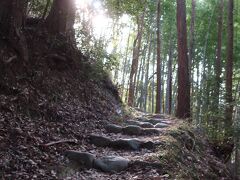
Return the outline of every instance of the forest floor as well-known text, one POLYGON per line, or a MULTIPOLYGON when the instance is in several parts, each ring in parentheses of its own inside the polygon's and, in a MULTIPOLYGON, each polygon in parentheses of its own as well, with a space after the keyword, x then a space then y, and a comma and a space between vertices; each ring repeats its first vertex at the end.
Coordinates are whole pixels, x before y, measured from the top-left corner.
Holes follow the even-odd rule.
POLYGON ((122 179, 131 180, 185 179, 232 179, 225 165, 218 160, 214 155, 205 137, 195 130, 188 124, 178 119, 166 115, 152 114, 147 114, 138 112, 136 116, 130 120, 125 120, 121 122, 115 122, 115 124, 105 123, 102 128, 95 130, 92 134, 87 134, 85 139, 80 143, 83 143, 65 154, 66 159, 62 163, 57 174, 59 178, 68 179, 96 179, 103 180, 107 179, 112 180, 122 179), (90 155, 84 153, 89 153, 94 158, 91 167, 86 167, 86 158, 90 155))
POLYGON ((225 165, 214 156, 210 146, 200 131, 194 129, 190 125, 172 117, 163 115, 152 115, 139 112, 127 113, 128 109, 123 108, 117 89, 106 74, 74 47, 62 36, 52 37, 45 32, 34 28, 28 28, 25 33, 28 45, 31 49, 28 62, 23 62, 16 54, 16 50, 4 41, 0 41, 0 123, 0 179, 44 179, 94 179, 103 180, 128 179, 232 179, 225 165))

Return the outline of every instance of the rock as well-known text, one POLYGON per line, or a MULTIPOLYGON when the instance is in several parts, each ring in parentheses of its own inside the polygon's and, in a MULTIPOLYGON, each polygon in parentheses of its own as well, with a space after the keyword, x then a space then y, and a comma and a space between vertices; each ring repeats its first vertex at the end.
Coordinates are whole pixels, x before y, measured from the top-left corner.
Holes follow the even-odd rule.
POLYGON ((146 122, 144 121, 148 121, 148 118, 144 117, 137 117, 136 119, 139 121, 146 122))
POLYGON ((162 120, 162 123, 169 124, 173 124, 173 121, 169 120, 162 120))
POLYGON ((159 119, 166 119, 169 117, 167 115, 161 114, 155 114, 157 115, 153 115, 145 116, 150 119, 150 118, 159 119))
POLYGON ((135 120, 128 120, 124 122, 128 124, 131 125, 139 125, 139 121, 135 120))
POLYGON ((64 155, 66 157, 70 160, 70 162, 74 164, 77 168, 86 168, 88 169, 93 168, 93 163, 95 158, 94 155, 93 155, 89 153, 76 151, 72 150, 69 150, 65 152, 64 155))
POLYGON ((148 122, 142 122, 135 120, 127 120, 126 123, 130 125, 134 125, 139 126, 143 128, 154 128, 154 125, 148 122))
POLYGON ((123 133, 129 135, 140 135, 142 131, 142 128, 140 126, 132 125, 128 125, 130 126, 125 126, 127 127, 123 128, 123 133))
POLYGON ((89 141, 90 143, 100 147, 108 147, 111 143, 111 139, 110 139, 106 137, 95 135, 90 135, 89 137, 89 141))
POLYGON ((132 125, 139 126, 143 128, 154 128, 154 125, 148 122, 144 122, 132 120, 127 120, 126 123, 132 125))
MULTIPOLYGON (((164 123, 165 120, 157 119, 151 119, 142 121, 144 123, 149 123, 153 125, 155 125, 159 123, 164 123)), ((166 124, 166 123, 165 122, 165 124, 166 124)))
POLYGON ((154 128, 154 125, 148 122, 142 122, 140 126, 143 128, 154 128))
POLYGON ((161 169, 165 166, 163 164, 156 162, 150 162, 138 160, 134 161, 132 161, 129 163, 129 167, 133 167, 137 168, 135 167, 141 168, 145 168, 149 167, 152 168, 161 169))
POLYGON ((120 140, 113 141, 111 146, 114 148, 121 149, 135 150, 139 150, 141 146, 142 142, 140 140, 136 139, 118 139, 120 140))
POLYGON ((146 128, 148 129, 144 129, 142 133, 142 134, 147 135, 159 134, 160 133, 159 129, 155 128, 146 128))
POLYGON ((141 148, 152 149, 156 148, 154 147, 156 146, 154 142, 150 141, 142 143, 141 148))
POLYGON ((152 123, 151 124, 155 125, 159 123, 162 123, 162 120, 158 119, 150 119, 146 122, 152 123))
POLYGON ((163 128, 168 127, 168 125, 164 123, 158 123, 153 127, 158 128, 163 128))
POLYGON ((154 125, 156 125, 158 123, 163 123, 161 122, 165 120, 161 119, 147 119, 143 118, 145 119, 137 119, 141 122, 150 123, 154 125))
POLYGON ((94 168, 98 169, 105 172, 120 172, 128 168, 129 160, 122 157, 112 156, 107 156, 95 160, 94 163, 94 168))
POLYGON ((122 127, 114 124, 108 124, 110 125, 106 125, 105 128, 107 132, 112 133, 121 133, 122 131, 122 127))

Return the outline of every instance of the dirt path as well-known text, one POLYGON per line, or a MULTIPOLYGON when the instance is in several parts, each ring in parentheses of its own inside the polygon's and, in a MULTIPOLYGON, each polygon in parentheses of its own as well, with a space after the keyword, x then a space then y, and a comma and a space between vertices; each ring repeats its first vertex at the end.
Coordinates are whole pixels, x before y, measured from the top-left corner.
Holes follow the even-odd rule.
POLYGON ((162 171, 161 164, 156 158, 159 146, 163 145, 162 137, 169 127, 171 127, 176 122, 169 117, 161 115, 145 115, 131 120, 127 120, 120 124, 105 124, 103 129, 99 129, 93 134, 87 134, 81 145, 78 149, 66 151, 63 165, 59 172, 59 177, 65 179, 87 179, 85 180, 94 179, 103 180, 110 179, 108 180, 121 179, 164 179, 167 175, 162 171))

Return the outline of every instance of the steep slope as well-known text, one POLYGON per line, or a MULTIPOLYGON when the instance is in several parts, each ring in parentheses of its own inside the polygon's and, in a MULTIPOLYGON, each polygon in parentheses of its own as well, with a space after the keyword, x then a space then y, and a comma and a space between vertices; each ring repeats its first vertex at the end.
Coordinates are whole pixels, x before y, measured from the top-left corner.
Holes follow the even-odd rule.
POLYGON ((52 176, 49 166, 54 166, 56 159, 64 150, 64 146, 69 146, 68 143, 59 144, 57 148, 52 146, 46 149, 44 144, 54 141, 65 139, 70 139, 79 142, 87 132, 97 128, 100 124, 102 120, 109 120, 119 116, 121 112, 121 104, 117 90, 113 85, 107 74, 90 62, 88 58, 84 56, 78 51, 61 35, 52 37, 48 36, 46 32, 29 28, 25 32, 29 49, 30 59, 26 62, 19 58, 14 49, 8 45, 6 41, 0 41, 0 58, 0 118, 0 177, 5 177, 11 179, 31 179, 35 173, 38 179, 47 179, 52 176))
POLYGON ((138 112, 137 115, 125 116, 117 90, 105 72, 98 68, 94 61, 87 58, 62 36, 49 36, 45 31, 41 31, 29 27, 25 32, 29 49, 30 59, 26 63, 18 57, 15 50, 4 41, 0 40, 0 72, 0 179, 137 179, 231 179, 230 175, 224 164, 214 157, 208 143, 192 129, 186 128, 186 124, 182 124, 180 120, 168 116, 156 115, 150 115, 138 112), (73 154, 77 153, 89 153, 90 161, 94 161, 94 166, 78 159, 73 154), (114 162, 116 172, 108 171, 109 167, 104 164, 105 160, 114 162), (76 161, 88 167, 70 167, 68 162, 76 161), (105 158, 113 155, 113 159, 105 158))

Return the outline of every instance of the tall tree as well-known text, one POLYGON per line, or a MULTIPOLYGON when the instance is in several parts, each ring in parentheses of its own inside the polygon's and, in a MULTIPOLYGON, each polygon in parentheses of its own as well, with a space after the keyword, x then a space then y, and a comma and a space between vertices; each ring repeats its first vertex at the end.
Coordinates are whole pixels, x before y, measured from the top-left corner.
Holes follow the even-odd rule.
POLYGON ((185 0, 177 0, 177 25, 178 45, 178 90, 177 103, 176 116, 179 118, 189 118, 190 116, 190 89, 189 74, 189 70, 188 66, 189 66, 188 60, 187 49, 187 40, 186 19, 186 7, 185 0))
POLYGON ((53 34, 57 34, 61 33, 66 35, 68 36, 70 40, 74 40, 74 29, 73 27, 75 19, 75 1, 73 0, 54 0, 49 14, 47 18, 46 19, 46 25, 49 32, 53 34))
POLYGON ((234 0, 228 0, 228 13, 227 38, 227 50, 226 77, 226 103, 225 126, 227 131, 231 131, 230 130, 232 126, 232 122, 233 106, 232 89, 232 85, 233 67, 233 12, 234 0))
POLYGON ((216 81, 215 94, 214 99, 215 97, 214 107, 218 108, 219 103, 219 99, 221 78, 220 79, 221 71, 221 67, 222 49, 222 35, 223 17, 223 9, 224 1, 222 0, 220 0, 219 3, 218 25, 218 37, 216 53, 215 70, 216 81))
POLYGON ((122 77, 122 82, 121 84, 122 86, 120 94, 121 94, 122 98, 124 97, 125 83, 126 79, 125 78, 127 71, 127 65, 128 57, 129 49, 130 41, 130 37, 131 35, 129 31, 129 33, 127 43, 127 44, 124 60, 122 70, 123 70, 122 77))
POLYGON ((129 89, 128 100, 128 104, 129 106, 133 106, 134 104, 135 84, 136 86, 136 76, 138 68, 138 64, 140 53, 142 38, 144 25, 144 21, 146 6, 145 6, 144 10, 142 13, 142 15, 137 17, 138 25, 138 30, 136 39, 134 40, 133 51, 133 55, 131 69, 130 74, 129 89))
POLYGON ((153 33, 151 33, 149 43, 148 55, 147 59, 146 70, 145 76, 144 91, 144 111, 147 111, 147 102, 148 90, 149 78, 148 80, 149 76, 149 73, 150 59, 152 51, 152 41, 153 41, 152 39, 153 33))
POLYGON ((189 66, 190 68, 188 69, 191 69, 191 65, 194 57, 193 58, 194 54, 194 45, 195 41, 194 43, 195 39, 195 21, 196 11, 195 13, 196 5, 196 1, 194 0, 192 0, 192 7, 191 16, 190 31, 189 47, 189 62, 190 66, 189 66))
POLYGON ((170 30, 170 37, 169 50, 168 67, 167 81, 166 98, 166 111, 164 111, 168 114, 171 114, 172 108, 172 69, 173 53, 173 45, 172 30, 170 30))
POLYGON ((24 34, 22 32, 22 27, 25 19, 26 7, 27 5, 26 0, 1 0, 0 3, 0 31, 2 38, 7 40, 16 51, 23 60, 27 61, 28 59, 28 55, 27 46, 24 34))
POLYGON ((194 0, 192 0, 191 5, 192 6, 191 15, 190 31, 189 40, 189 72, 190 76, 191 92, 191 112, 193 107, 193 103, 194 85, 194 80, 193 76, 194 72, 194 58, 195 42, 195 26, 196 6, 196 1, 194 0))
POLYGON ((161 43, 160 26, 160 19, 161 13, 160 15, 161 5, 161 0, 158 0, 157 9, 157 81, 156 98, 156 108, 155 112, 158 113, 162 112, 161 111, 161 43))

